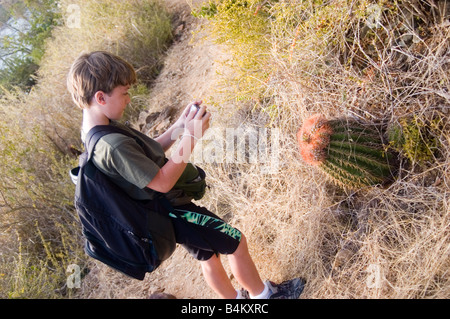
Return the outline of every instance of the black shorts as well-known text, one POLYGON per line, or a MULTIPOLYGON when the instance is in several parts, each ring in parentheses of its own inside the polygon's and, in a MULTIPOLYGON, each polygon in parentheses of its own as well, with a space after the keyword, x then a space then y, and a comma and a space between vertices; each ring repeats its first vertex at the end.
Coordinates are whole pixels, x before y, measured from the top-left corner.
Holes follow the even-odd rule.
POLYGON ((215 254, 231 254, 235 252, 240 242, 242 235, 240 231, 228 224, 220 218, 205 208, 190 203, 185 205, 174 207, 174 212, 169 214, 171 215, 177 243, 181 244, 193 257, 199 260, 208 260, 215 254))

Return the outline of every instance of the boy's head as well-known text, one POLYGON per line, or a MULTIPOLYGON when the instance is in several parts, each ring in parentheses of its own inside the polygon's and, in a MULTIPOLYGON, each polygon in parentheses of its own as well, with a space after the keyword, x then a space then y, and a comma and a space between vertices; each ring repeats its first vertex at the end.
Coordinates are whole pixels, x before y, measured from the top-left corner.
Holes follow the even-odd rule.
POLYGON ((101 91, 107 94, 111 94, 114 89, 119 86, 126 86, 136 83, 136 74, 134 68, 127 62, 121 58, 105 51, 97 51, 85 54, 77 58, 71 68, 67 80, 67 86, 76 105, 83 109, 89 107, 96 92, 101 91))

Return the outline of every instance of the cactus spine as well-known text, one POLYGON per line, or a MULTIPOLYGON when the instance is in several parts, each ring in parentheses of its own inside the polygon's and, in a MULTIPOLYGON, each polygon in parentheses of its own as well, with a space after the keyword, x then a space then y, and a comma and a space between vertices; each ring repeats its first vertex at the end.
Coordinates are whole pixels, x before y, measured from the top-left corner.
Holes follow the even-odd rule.
POLYGON ((316 115, 305 120, 297 135, 301 156, 308 164, 319 167, 337 183, 345 188, 359 188, 384 183, 392 177, 390 161, 392 156, 386 152, 380 134, 374 126, 367 126, 352 120, 342 119, 327 120, 321 115, 316 115))

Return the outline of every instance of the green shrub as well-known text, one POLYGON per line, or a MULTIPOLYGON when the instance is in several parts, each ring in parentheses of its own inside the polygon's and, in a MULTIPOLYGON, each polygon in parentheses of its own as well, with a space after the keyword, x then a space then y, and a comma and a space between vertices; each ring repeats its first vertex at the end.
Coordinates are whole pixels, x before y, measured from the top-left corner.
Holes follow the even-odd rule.
POLYGON ((207 18, 211 21, 212 34, 215 41, 220 44, 226 44, 229 50, 235 58, 232 62, 236 71, 233 81, 237 81, 237 100, 243 99, 247 100, 259 95, 261 84, 260 82, 267 79, 267 70, 266 68, 270 54, 270 44, 268 36, 270 33, 271 16, 270 9, 272 5, 270 1, 262 2, 258 0, 220 0, 216 1, 210 1, 199 9, 193 12, 194 16, 207 18))
POLYGON ((2 298, 56 298, 59 294, 54 291, 65 283, 65 264, 83 251, 80 245, 81 237, 77 229, 76 215, 73 209, 73 197, 74 187, 69 183, 67 174, 68 168, 76 164, 76 159, 61 154, 39 125, 25 115, 29 106, 28 96, 21 91, 9 92, 0 99, 0 128, 2 133, 0 147, 0 160, 3 164, 0 168, 0 207, 1 213, 0 217, 1 231, 6 236, 1 238, 0 261, 3 277, 0 284, 2 298))
POLYGON ((399 152, 413 164, 424 165, 433 161, 436 156, 441 145, 438 137, 443 127, 443 118, 438 116, 430 120, 414 115, 412 118, 404 118, 400 119, 398 124, 392 125, 388 131, 389 144, 394 149, 399 152))
POLYGON ((36 83, 35 76, 45 51, 45 42, 50 37, 53 27, 57 25, 60 19, 60 15, 57 9, 58 0, 27 0, 6 4, 2 17, 2 22, 5 23, 12 17, 16 19, 20 18, 28 20, 29 28, 25 30, 20 30, 20 33, 3 37, 0 43, 0 55, 5 65, 0 71, 0 94, 2 91, 1 85, 5 89, 10 89, 15 86, 23 89, 28 90, 36 83), (25 15, 26 11, 30 15, 25 15))

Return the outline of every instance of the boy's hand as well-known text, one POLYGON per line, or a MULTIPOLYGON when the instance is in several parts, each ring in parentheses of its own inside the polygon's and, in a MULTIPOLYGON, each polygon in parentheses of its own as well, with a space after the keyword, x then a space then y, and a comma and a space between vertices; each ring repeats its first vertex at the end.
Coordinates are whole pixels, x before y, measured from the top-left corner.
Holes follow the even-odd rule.
POLYGON ((183 119, 187 119, 186 118, 189 114, 191 110, 192 106, 196 105, 196 106, 200 107, 201 103, 202 105, 202 100, 199 100, 192 102, 188 104, 186 108, 184 110, 182 115, 183 119))
POLYGON ((208 129, 210 125, 210 121, 211 113, 207 112, 206 106, 201 106, 202 101, 198 101, 189 104, 183 113, 185 117, 184 124, 184 129, 185 133, 193 136, 198 139, 202 137, 207 129, 208 129), (194 108, 190 109, 194 105, 198 105, 199 107, 198 109, 194 108))
POLYGON ((200 101, 191 102, 186 106, 181 115, 174 124, 173 126, 177 129, 183 129, 185 128, 185 124, 186 118, 189 113, 190 110, 193 105, 201 105, 202 103, 201 99, 200 101))
POLYGON ((203 102, 201 100, 199 101, 191 102, 186 106, 181 115, 178 119, 174 124, 177 128, 181 128, 183 129, 185 125, 185 121, 187 116, 188 115, 190 110, 193 105, 199 105, 203 102))

